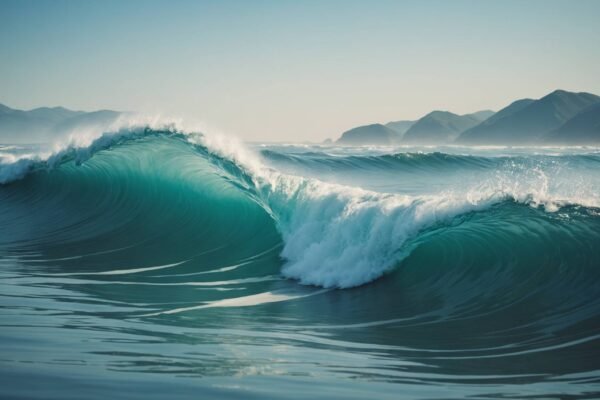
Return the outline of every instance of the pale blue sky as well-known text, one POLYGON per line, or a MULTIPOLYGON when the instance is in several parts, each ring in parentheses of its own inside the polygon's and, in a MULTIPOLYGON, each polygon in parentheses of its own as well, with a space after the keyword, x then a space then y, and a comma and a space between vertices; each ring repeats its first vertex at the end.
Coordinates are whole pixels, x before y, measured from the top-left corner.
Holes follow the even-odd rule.
POLYGON ((318 140, 339 135, 342 131, 361 124, 417 118, 436 108, 463 113, 489 108, 497 110, 516 98, 541 96, 557 88, 600 94, 600 1, 210 1, 0 1, 0 102, 12 107, 27 109, 47 105, 62 105, 69 108, 89 110, 105 108, 177 115, 189 120, 199 120, 218 130, 252 140, 318 140))

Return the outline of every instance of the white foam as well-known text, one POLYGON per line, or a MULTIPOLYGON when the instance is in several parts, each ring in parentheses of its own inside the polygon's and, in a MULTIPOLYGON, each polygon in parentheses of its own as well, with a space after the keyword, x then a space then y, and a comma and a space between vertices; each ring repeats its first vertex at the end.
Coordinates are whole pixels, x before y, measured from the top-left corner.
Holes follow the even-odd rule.
POLYGON ((52 275, 56 276, 78 276, 91 275, 95 276, 110 275, 124 275, 133 274, 150 271, 160 270, 175 267, 185 263, 190 260, 186 260, 180 262, 162 265, 156 266, 134 268, 116 269, 108 271, 90 272, 61 273, 56 273, 52 275))
POLYGON ((282 175, 272 187, 273 192, 269 193, 269 202, 275 214, 279 215, 279 225, 285 243, 282 255, 287 261, 282 271, 285 276, 297 279, 302 283, 330 287, 348 288, 369 282, 381 276, 409 253, 403 245, 425 228, 444 222, 459 214, 485 207, 494 201, 494 196, 477 196, 476 192, 468 196, 443 193, 433 196, 415 196, 375 193, 359 189, 323 183, 318 181, 287 177, 282 175))
POLYGON ((202 309, 212 308, 235 307, 247 307, 270 303, 286 301, 321 294, 327 290, 321 290, 304 293, 267 292, 251 295, 213 301, 194 306, 178 308, 144 315, 142 316, 154 316, 164 314, 175 314, 202 309))

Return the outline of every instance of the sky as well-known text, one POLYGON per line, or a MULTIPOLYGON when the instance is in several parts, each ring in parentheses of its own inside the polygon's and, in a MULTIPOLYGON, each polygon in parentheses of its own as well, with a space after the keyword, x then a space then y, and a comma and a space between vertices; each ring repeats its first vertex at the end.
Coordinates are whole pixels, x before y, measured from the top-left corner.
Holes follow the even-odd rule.
POLYGON ((517 98, 538 98, 558 88, 600 94, 600 1, 347 1, 226 1, 59 1, 0 0, 0 103, 22 109, 58 105, 80 110, 112 109, 178 117, 188 122, 200 122, 209 129, 253 141, 317 141, 337 137, 345 130, 364 124, 418 118, 433 110, 446 110, 462 114, 484 109, 498 110, 517 98))

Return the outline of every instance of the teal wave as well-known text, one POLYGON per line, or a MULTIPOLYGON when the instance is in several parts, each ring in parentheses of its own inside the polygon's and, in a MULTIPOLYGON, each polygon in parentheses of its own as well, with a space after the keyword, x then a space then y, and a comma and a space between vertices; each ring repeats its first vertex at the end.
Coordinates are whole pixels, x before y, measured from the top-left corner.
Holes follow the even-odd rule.
MULTIPOLYGON (((280 273, 305 283, 328 287, 349 287, 367 283, 404 265, 429 248, 426 264, 446 265, 452 252, 462 260, 468 254, 474 264, 510 264, 502 255, 509 255, 520 263, 535 263, 535 256, 544 261, 555 249, 553 242, 581 244, 579 248, 569 249, 568 254, 583 254, 590 264, 598 261, 591 248, 599 239, 597 209, 574 203, 563 204, 559 214, 531 208, 531 203, 542 202, 529 193, 492 192, 474 202, 444 194, 435 196, 395 196, 335 186, 322 187, 320 182, 280 174, 258 177, 244 165, 222 155, 203 144, 191 144, 181 132, 142 129, 113 137, 103 137, 84 149, 69 148, 46 160, 28 160, 27 178, 4 185, 0 192, 3 223, 14 228, 0 232, 0 245, 13 251, 40 249, 52 259, 53 246, 74 249, 66 258, 98 252, 97 243, 105 244, 113 264, 116 251, 125 258, 139 258, 138 264, 163 265, 177 263, 200 264, 218 269, 244 262, 263 253, 272 257, 266 269, 243 270, 242 279, 280 273), (154 242, 160 253, 136 251, 136 245, 154 242), (529 251, 536 245, 533 261, 529 251), (516 252, 525 243, 523 254, 516 252)), ((452 155, 439 153, 372 156, 331 157, 321 153, 290 155, 262 151, 268 159, 300 160, 308 164, 397 164, 395 168, 425 167, 495 169, 508 163, 533 162, 525 157, 483 157, 452 155)), ((600 155, 585 154, 545 160, 551 164, 557 159, 565 163, 600 164, 600 155)), ((86 268, 103 268, 101 261, 86 268)), ((555 257, 560 261, 565 255, 561 253, 555 257)), ((241 277, 231 273, 232 280, 241 277)))
POLYGON ((518 396, 525 384, 547 395, 555 394, 557 379, 562 381, 561 394, 588 395, 597 383, 600 304, 600 211, 594 202, 597 155, 490 157, 451 156, 439 153, 350 158, 318 153, 292 156, 276 165, 274 153, 256 157, 230 153, 177 132, 143 130, 98 140, 86 148, 69 148, 47 159, 21 159, 26 168, 0 187, 0 259, 3 287, 3 310, 16 310, 4 328, 22 324, 28 333, 41 330, 55 341, 78 339, 74 345, 56 347, 59 354, 42 342, 43 351, 29 357, 44 366, 46 353, 59 360, 85 358, 115 373, 183 374, 207 378, 243 374, 247 366, 267 367, 290 352, 294 361, 277 364, 293 377, 316 373, 334 379, 350 375, 353 382, 374 381, 428 388, 415 397, 430 398, 430 390, 442 384, 457 397, 469 392, 481 397, 518 396), (396 185, 388 192, 341 185, 284 170, 295 163, 320 178, 356 175, 368 165, 395 162, 386 183, 396 185), (408 175, 434 188, 424 193, 406 191, 408 175), (583 186, 573 176, 585 177, 583 186))

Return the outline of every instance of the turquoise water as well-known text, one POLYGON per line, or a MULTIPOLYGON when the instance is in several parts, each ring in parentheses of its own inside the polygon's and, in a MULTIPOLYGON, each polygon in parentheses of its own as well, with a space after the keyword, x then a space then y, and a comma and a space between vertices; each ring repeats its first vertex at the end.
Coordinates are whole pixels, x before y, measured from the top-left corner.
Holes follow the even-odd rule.
POLYGON ((38 148, 6 146, 0 148, 0 397, 44 399, 117 398, 396 398, 599 398, 600 392, 600 154, 596 149, 418 148, 345 148, 291 145, 231 144, 169 132, 143 130, 102 137, 87 146, 68 149, 47 157, 38 148))

